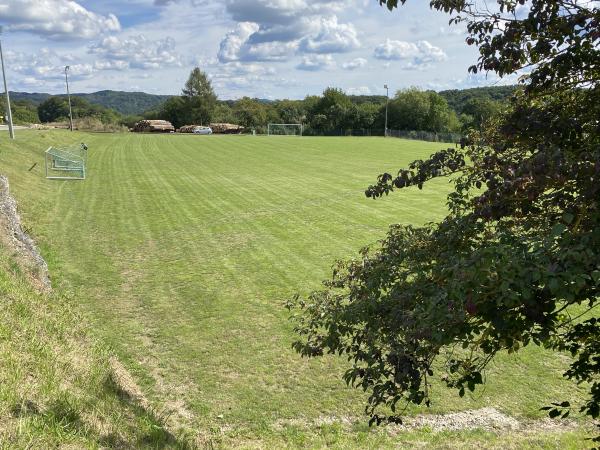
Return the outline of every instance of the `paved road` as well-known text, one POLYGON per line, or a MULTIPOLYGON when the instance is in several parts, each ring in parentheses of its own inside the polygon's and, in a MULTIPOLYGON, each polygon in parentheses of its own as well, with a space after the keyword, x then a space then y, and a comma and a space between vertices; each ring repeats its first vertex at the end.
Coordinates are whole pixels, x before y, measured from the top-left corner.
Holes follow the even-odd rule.
MULTIPOLYGON (((25 126, 14 125, 14 130, 27 129, 29 128, 25 126)), ((0 131, 8 131, 8 125, 6 125, 0 124, 0 131)))

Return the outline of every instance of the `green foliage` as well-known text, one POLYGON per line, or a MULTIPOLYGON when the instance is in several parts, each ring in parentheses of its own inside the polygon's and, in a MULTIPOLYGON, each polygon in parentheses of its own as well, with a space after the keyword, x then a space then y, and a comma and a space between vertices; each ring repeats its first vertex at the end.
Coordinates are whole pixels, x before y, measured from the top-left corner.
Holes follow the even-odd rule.
POLYGON ((501 103, 489 99, 481 98, 472 98, 467 100, 462 107, 461 112, 464 116, 462 120, 462 124, 463 130, 467 131, 470 128, 481 129, 486 122, 494 119, 501 111, 501 103))
POLYGON ((173 96, 167 100, 156 110, 147 112, 143 117, 150 119, 160 119, 167 120, 173 124, 177 128, 187 124, 191 124, 190 110, 188 108, 188 103, 180 96, 173 96))
MULTIPOLYGON (((72 93, 70 96, 82 98, 93 104, 99 105, 116 111, 121 114, 128 115, 134 114, 138 115, 144 112, 155 108, 172 96, 166 95, 158 95, 141 92, 130 92, 120 91, 104 90, 92 93, 72 93)), ((52 96, 49 94, 42 93, 10 92, 11 100, 18 101, 22 100, 30 102, 37 106, 52 96)), ((57 96, 66 98, 65 93, 57 96)))
POLYGON ((398 91, 395 97, 389 102, 388 117, 388 128, 392 129, 407 130, 415 130, 435 132, 451 132, 456 131, 459 127, 459 123, 455 113, 449 108, 445 99, 438 94, 432 91, 422 91, 416 88, 411 88, 406 90, 398 91))
POLYGON ((458 114, 462 113, 465 104, 473 100, 480 100, 484 101, 488 100, 500 104, 507 104, 512 96, 520 89, 518 86, 510 85, 512 86, 493 86, 464 89, 457 89, 441 91, 438 93, 447 100, 449 106, 458 114))
POLYGON ((232 109, 227 103, 223 102, 218 102, 215 107, 213 114, 213 122, 226 123, 236 123, 236 118, 232 109))
POLYGON ((307 114, 305 102, 296 100, 280 100, 275 102, 274 102, 272 106, 276 112, 277 115, 282 123, 305 123, 307 118, 307 114))
MULTIPOLYGON (((15 100, 11 98, 11 106, 13 123, 18 124, 27 124, 38 123, 39 119, 36 105, 30 101, 26 100, 15 100)), ((6 107, 5 99, 5 95, 0 95, 0 104, 6 121, 7 115, 5 111, 6 107)))
MULTIPOLYGON (((105 124, 117 123, 121 116, 115 111, 105 108, 101 106, 92 104, 85 100, 79 97, 72 97, 71 102, 72 112, 74 120, 83 118, 92 117, 97 119, 105 124)), ((52 96, 38 105, 37 110, 39 118, 42 122, 51 122, 63 120, 69 117, 69 108, 68 99, 64 97, 52 96)))
POLYGON ((268 116, 267 107, 258 100, 247 97, 243 97, 235 102, 233 109, 233 113, 237 123, 249 129, 260 127, 264 127, 268 122, 268 116))
POLYGON ((210 123, 217 99, 208 76, 197 67, 191 72, 182 91, 185 108, 184 108, 187 115, 187 123, 205 125, 210 123))
MULTIPOLYGON (((573 359, 564 376, 588 388, 588 397, 578 410, 596 420, 600 414, 600 366, 599 323, 593 312, 600 296, 600 103, 599 36, 600 11, 596 6, 546 0, 533 1, 527 18, 516 18, 515 10, 523 1, 499 1, 499 13, 482 13, 463 1, 432 0, 431 7, 453 14, 452 22, 467 22, 469 44, 479 46, 480 61, 469 69, 474 72, 493 70, 503 77, 531 64, 535 65, 524 81, 524 90, 514 97, 509 112, 488 122, 481 132, 473 132, 459 147, 442 150, 399 171, 395 176, 385 172, 366 192, 367 197, 378 198, 397 189, 420 188, 434 178, 451 176, 454 188, 448 196, 449 213, 442 221, 419 227, 393 225, 378 246, 364 249, 358 259, 338 262, 324 289, 290 302, 300 339, 293 347, 305 356, 333 353, 346 355, 351 364, 343 379, 371 393, 366 409, 373 422, 400 420, 396 413, 404 402, 430 405, 430 381, 438 369, 446 385, 456 389, 461 397, 483 383, 486 366, 502 352, 514 352, 532 343, 570 352, 573 359)), ((425 98, 410 91, 411 104, 416 120, 426 120, 425 98)), ((550 417, 567 416, 571 401, 556 401, 549 409, 550 417)), ((398 5, 397 0, 383 1, 391 9, 398 5)))
POLYGON ((55 121, 59 118, 69 117, 69 113, 68 104, 66 100, 59 97, 51 97, 41 103, 38 107, 38 113, 39 117, 42 122, 50 122, 55 121))
POLYGON ((149 94, 142 92, 131 92, 105 90, 87 94, 74 94, 74 96, 80 97, 93 104, 97 104, 106 108, 114 110, 123 115, 139 115, 148 110, 158 106, 172 96, 166 95, 161 95, 149 94))

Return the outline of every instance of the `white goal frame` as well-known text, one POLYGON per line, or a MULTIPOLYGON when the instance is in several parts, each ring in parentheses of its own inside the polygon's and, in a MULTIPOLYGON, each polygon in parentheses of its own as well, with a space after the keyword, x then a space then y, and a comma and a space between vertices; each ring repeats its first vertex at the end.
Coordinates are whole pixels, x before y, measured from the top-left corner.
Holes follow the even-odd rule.
MULTIPOLYGON (((269 136, 278 136, 282 135, 287 136, 292 136, 289 134, 274 134, 272 131, 272 127, 296 127, 298 128, 300 133, 299 136, 303 136, 303 125, 299 123, 286 123, 288 124, 280 123, 269 123, 268 126, 267 131, 269 136)), ((293 134, 296 135, 298 134, 293 134)))

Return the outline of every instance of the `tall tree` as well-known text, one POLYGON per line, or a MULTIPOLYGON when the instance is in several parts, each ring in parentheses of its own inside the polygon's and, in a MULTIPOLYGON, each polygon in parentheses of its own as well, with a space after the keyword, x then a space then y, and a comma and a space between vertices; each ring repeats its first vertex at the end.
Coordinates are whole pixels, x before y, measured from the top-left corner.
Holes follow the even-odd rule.
POLYGON ((65 99, 57 96, 52 96, 46 100, 41 103, 38 107, 38 116, 42 122, 52 122, 61 119, 67 118, 69 115, 68 103, 65 99))
POLYGON ((437 132, 454 131, 459 127, 456 115, 449 107, 447 101, 441 96, 435 92, 431 91, 423 91, 416 88, 409 88, 409 89, 398 91, 392 100, 389 105, 389 128, 393 129, 408 130, 415 130, 437 132))
POLYGON ((239 124, 247 128, 251 128, 264 127, 267 123, 267 114, 265 106, 257 100, 248 97, 244 97, 236 102, 233 111, 236 118, 239 124))
MULTIPOLYGON (((345 375, 346 382, 371 392, 366 410, 375 422, 400 419, 394 414, 399 402, 429 403, 429 380, 440 370, 440 378, 462 395, 483 382, 483 371, 499 352, 513 352, 532 343, 570 352, 573 359, 564 375, 589 389, 587 399, 578 405, 579 411, 596 419, 600 414, 600 320, 594 310, 600 296, 600 37, 600 12, 597 3, 566 0, 499 0, 495 13, 463 0, 431 0, 431 7, 452 14, 451 22, 465 22, 469 35, 466 43, 478 46, 480 57, 470 72, 493 71, 504 77, 528 68, 523 91, 514 98, 509 112, 468 137, 459 148, 444 149, 393 174, 383 173, 365 194, 376 199, 397 189, 422 188, 432 177, 451 176, 455 187, 448 197, 449 213, 441 222, 420 227, 393 225, 378 247, 364 250, 357 259, 338 263, 324 290, 290 301, 300 338, 294 347, 304 355, 345 354, 352 363, 345 375)), ((568 415, 571 407, 569 400, 559 399, 547 408, 551 417, 568 415)), ((391 9, 404 1, 379 0, 391 9)))
POLYGON ((197 67, 192 70, 188 79, 182 91, 190 123, 197 123, 201 125, 209 124, 216 105, 217 98, 207 74, 200 70, 201 69, 197 67))
POLYGON ((338 131, 344 128, 348 128, 349 115, 351 115, 352 103, 347 95, 341 89, 329 87, 323 91, 323 95, 315 102, 310 112, 313 118, 311 125, 313 128, 321 131, 330 131, 334 130, 338 131))

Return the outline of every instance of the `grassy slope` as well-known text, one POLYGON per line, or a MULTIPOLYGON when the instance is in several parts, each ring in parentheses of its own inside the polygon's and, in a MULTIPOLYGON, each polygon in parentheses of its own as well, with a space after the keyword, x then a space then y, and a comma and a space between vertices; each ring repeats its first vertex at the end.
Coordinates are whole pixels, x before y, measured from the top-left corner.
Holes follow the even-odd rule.
POLYGON ((34 289, 6 247, 0 246, 0 415, 0 448, 51 448, 63 445, 72 445, 77 448, 159 446, 184 447, 184 443, 179 441, 166 430, 160 418, 131 399, 121 387, 108 363, 109 357, 107 351, 88 337, 80 318, 73 309, 73 301, 55 294, 42 294, 34 289))
MULTIPOLYGON (((345 366, 339 359, 302 360, 289 349, 293 337, 282 302, 295 292, 316 288, 334 259, 354 255, 357 249, 383 235, 389 222, 420 223, 442 217, 446 181, 432 182, 423 192, 409 191, 375 203, 364 198, 361 191, 383 170, 391 170, 434 151, 439 144, 383 139, 220 137, 128 135, 79 135, 21 132, 17 146, 1 141, 0 167, 7 172, 26 219, 41 244, 60 289, 76 294, 81 303, 81 310, 94 325, 94 332, 116 350, 158 407, 173 412, 171 420, 187 430, 198 430, 199 438, 216 443, 318 445, 335 442, 341 445, 398 443, 383 432, 367 432, 358 424, 353 433, 341 433, 339 427, 280 425, 299 418, 309 424, 322 416, 360 416, 365 395, 345 387, 339 378, 345 366), (78 138, 90 144, 89 179, 84 182, 50 182, 41 178, 42 150, 51 143, 72 142, 78 138), (30 172, 26 170, 37 161, 39 165, 30 172)), ((517 417, 541 418, 538 407, 576 389, 560 377, 565 358, 533 347, 516 355, 502 357, 490 371, 488 386, 472 398, 460 400, 453 393, 437 390, 433 413, 492 406, 517 417)), ((434 442, 442 437, 448 445, 536 442, 551 446, 582 445, 580 434, 499 437, 476 432, 460 432, 441 435, 414 432, 403 435, 401 440, 434 442)))

